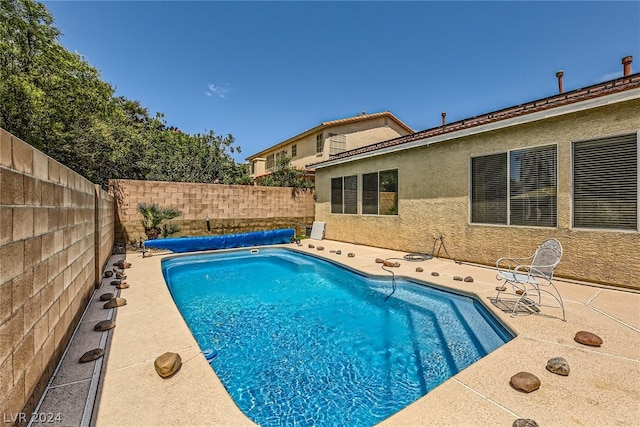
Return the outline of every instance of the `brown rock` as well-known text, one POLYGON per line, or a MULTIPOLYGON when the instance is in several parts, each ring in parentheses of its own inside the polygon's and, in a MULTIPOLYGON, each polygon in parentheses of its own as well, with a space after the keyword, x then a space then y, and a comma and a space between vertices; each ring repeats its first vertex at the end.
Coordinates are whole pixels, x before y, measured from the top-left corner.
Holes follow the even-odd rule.
POLYGON ((500 286, 495 288, 496 290, 497 291, 502 292, 506 291, 507 288, 504 286, 500 286))
POLYGON ((127 289, 129 288, 129 284, 125 283, 127 282, 123 282, 117 285, 116 286, 117 289, 127 289))
POLYGON ((103 278, 104 277, 105 278, 109 278, 113 276, 114 272, 112 271, 106 271, 105 270, 103 278))
POLYGON ((584 331, 580 331, 575 334, 574 340, 579 343, 590 346, 599 347, 602 345, 603 341, 599 336, 590 332, 584 331))
POLYGON ((318 246, 316 249, 319 251, 323 251, 325 248, 322 246, 318 246))
POLYGON ((435 277, 439 276, 439 273, 437 272, 431 272, 432 277, 433 276, 437 276, 435 277))
POLYGON ((463 281, 463 277, 459 276, 455 276, 454 275, 453 280, 458 281, 463 281))
POLYGON ((118 279, 123 280, 127 278, 127 276, 121 273, 116 273, 115 275, 116 279, 118 279))
POLYGON ((105 353, 104 349, 100 348, 96 348, 96 349, 91 350, 83 354, 79 360, 80 363, 84 363, 96 360, 101 357, 103 357, 105 353))
POLYGON ((119 280, 114 280, 110 282, 110 285, 118 285, 123 281, 119 280))
POLYGON ((355 253, 348 253, 347 256, 351 258, 351 257, 355 257, 355 253))
POLYGON ((541 384, 539 378, 532 374, 527 372, 520 372, 511 377, 510 382, 511 386, 518 390, 529 393, 538 389, 541 384))
POLYGON ((110 320, 105 320, 98 323, 94 326, 94 331, 104 331, 109 330, 115 327, 116 325, 114 321, 110 320))
POLYGON ((170 377, 179 371, 182 364, 181 358, 179 354, 170 352, 166 352, 155 359, 154 366, 156 371, 161 377, 166 378, 170 377))
POLYGON ((107 301, 115 297, 115 294, 113 293, 105 293, 101 295, 100 295, 99 299, 101 300, 99 301, 107 301))
POLYGON ((467 276, 465 277, 464 277, 463 281, 469 283, 473 282, 474 280, 472 276, 467 276))
POLYGON ((425 270, 421 267, 416 267, 416 272, 422 272, 425 270))
POLYGON ((341 250, 337 250, 335 253, 337 254, 335 255, 341 255, 342 254, 341 250))
POLYGON ((109 309, 126 305, 126 299, 117 297, 110 300, 105 304, 102 306, 106 309, 109 309))
POLYGON ((309 243, 308 248, 315 248, 315 245, 311 244, 310 245, 309 243))
POLYGON ((376 258, 375 261, 377 263, 382 263, 386 262, 384 260, 380 258, 376 258))

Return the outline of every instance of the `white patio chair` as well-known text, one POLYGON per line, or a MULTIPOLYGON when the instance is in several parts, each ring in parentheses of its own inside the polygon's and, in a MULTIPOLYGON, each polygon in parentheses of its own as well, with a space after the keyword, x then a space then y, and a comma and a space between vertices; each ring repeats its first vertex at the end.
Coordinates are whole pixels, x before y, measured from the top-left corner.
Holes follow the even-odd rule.
POLYGON ((562 308, 562 320, 566 321, 565 311, 562 298, 553 282, 553 276, 555 268, 561 260, 563 250, 559 241, 555 239, 548 239, 540 245, 532 256, 524 258, 501 258, 497 260, 496 267, 498 271, 497 280, 506 282, 503 286, 496 287, 497 292, 496 301, 501 301, 501 295, 512 295, 515 302, 511 316, 514 317, 518 308, 527 308, 539 312, 541 306, 562 308), (559 305, 544 304, 542 298, 543 294, 552 297, 559 305))

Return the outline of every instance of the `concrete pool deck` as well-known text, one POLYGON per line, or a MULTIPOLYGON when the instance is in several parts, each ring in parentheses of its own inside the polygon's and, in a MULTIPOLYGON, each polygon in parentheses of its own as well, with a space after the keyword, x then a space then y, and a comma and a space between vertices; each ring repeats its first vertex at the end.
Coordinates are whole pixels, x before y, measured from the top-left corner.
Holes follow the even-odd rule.
MULTIPOLYGON (((424 262, 399 261, 401 266, 392 270, 398 275, 433 283, 440 287, 475 295, 508 327, 517 334, 516 338, 457 374, 411 405, 382 422, 380 426, 466 426, 511 425, 516 418, 532 418, 541 426, 600 425, 640 425, 640 293, 559 280, 555 281, 565 302, 567 322, 561 321, 561 309, 542 308, 540 315, 520 315, 513 318, 495 307, 488 299, 495 296, 495 269, 468 264, 459 265, 447 259, 432 259, 424 262), (528 394, 517 391, 509 385, 510 377, 521 371, 533 372, 541 381, 540 389, 528 394), (559 376, 545 370, 547 360, 557 356, 565 358, 572 370, 568 377, 559 376), (593 332, 603 339, 602 347, 587 347, 574 341, 575 333, 582 330, 593 332), (473 283, 454 281, 454 276, 473 276, 473 283), (416 267, 422 267, 425 272, 415 272, 416 267)), ((99 295, 116 291, 109 283, 114 279, 104 279, 102 287, 96 291, 67 352, 39 408, 40 413, 62 413, 65 425, 90 424, 100 426, 197 426, 201 425, 234 426, 254 425, 236 406, 206 361, 174 303, 164 281, 160 267, 161 255, 144 258, 138 253, 129 253, 125 259, 133 265, 125 271, 130 288, 119 291, 128 304, 113 310, 103 310, 99 295), (181 370, 171 378, 162 379, 155 373, 154 359, 166 351, 180 353, 183 363, 181 370), (106 353, 103 358, 88 364, 77 364, 78 357, 86 351, 104 346, 106 353), (93 324, 113 316, 117 326, 107 332, 93 332, 93 324)), ((366 273, 388 276, 374 260, 401 256, 407 253, 332 241, 304 240, 302 245, 279 245, 333 260, 366 273), (308 248, 309 243, 326 249, 308 248), (342 255, 328 252, 341 249, 342 255)), ((109 268, 125 255, 114 255, 108 264, 109 268)))

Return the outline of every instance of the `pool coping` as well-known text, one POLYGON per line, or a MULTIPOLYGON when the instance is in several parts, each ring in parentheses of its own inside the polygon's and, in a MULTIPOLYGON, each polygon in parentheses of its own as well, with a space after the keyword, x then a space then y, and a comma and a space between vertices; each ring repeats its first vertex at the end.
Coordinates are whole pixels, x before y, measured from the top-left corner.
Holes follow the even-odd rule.
MULTIPOLYGON (((593 424, 594 419, 603 425, 638 425, 640 417, 632 410, 640 399, 640 293, 560 280, 556 282, 565 301, 568 322, 562 322, 554 310, 543 309, 542 315, 511 317, 486 301, 495 293, 495 271, 487 267, 468 264, 459 265, 447 259, 433 259, 425 262, 402 262, 400 267, 394 269, 400 277, 433 284, 444 289, 477 297, 514 335, 514 339, 457 374, 409 406, 381 422, 380 426, 455 425, 509 425, 517 418, 532 418, 542 425, 593 424), (528 394, 517 391, 509 386, 509 378, 519 371, 529 371, 541 379, 540 389, 528 394), (565 378, 545 370, 546 360, 560 355, 569 361, 571 373, 565 378), (573 337, 578 330, 592 331, 604 339, 602 347, 587 347, 575 342, 573 337), (473 276, 473 283, 452 280, 454 276, 473 276), (423 267, 423 272, 414 271, 417 266, 423 267), (429 274, 438 271, 439 277, 429 274)), ((92 414, 92 425, 107 426, 145 425, 213 425, 226 426, 255 425, 238 409, 202 355, 172 299, 162 276, 160 261, 170 254, 142 258, 139 253, 129 253, 125 258, 134 265, 126 271, 131 287, 121 292, 128 305, 115 309, 116 327, 109 332, 92 414), (183 358, 182 369, 170 379, 162 379, 155 372, 153 365, 155 358, 166 351, 178 352, 183 358)), ((330 260, 362 273, 383 276, 376 258, 401 257, 406 253, 340 242, 304 240, 302 245, 274 245, 268 247, 284 247, 330 260), (329 251, 341 250, 341 256, 329 251)), ((104 286, 92 296, 92 305, 102 292, 111 291, 104 286)), ((67 369, 74 369, 74 365, 67 363, 67 369)), ((84 401, 75 405, 89 406, 84 401)))

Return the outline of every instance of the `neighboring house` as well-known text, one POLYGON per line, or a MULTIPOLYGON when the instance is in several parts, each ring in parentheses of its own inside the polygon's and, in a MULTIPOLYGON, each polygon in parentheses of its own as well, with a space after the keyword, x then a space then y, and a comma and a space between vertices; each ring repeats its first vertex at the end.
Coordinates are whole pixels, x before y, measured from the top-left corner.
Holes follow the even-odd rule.
POLYGON ((372 114, 361 113, 353 117, 325 122, 246 158, 249 163, 251 175, 255 180, 272 172, 281 157, 291 158, 291 165, 299 169, 304 169, 307 164, 326 160, 333 156, 349 150, 400 136, 411 134, 415 132, 391 113, 386 111, 372 114))
POLYGON ((556 237, 566 250, 557 270, 558 276, 640 289, 640 231, 638 184, 638 135, 640 127, 640 74, 631 74, 629 57, 625 57, 623 77, 574 91, 562 92, 562 74, 558 73, 560 94, 352 150, 307 166, 316 172, 316 221, 326 221, 326 238, 410 252, 432 253, 435 239, 442 235, 451 258, 492 266, 500 256, 528 256, 544 239, 556 237))

